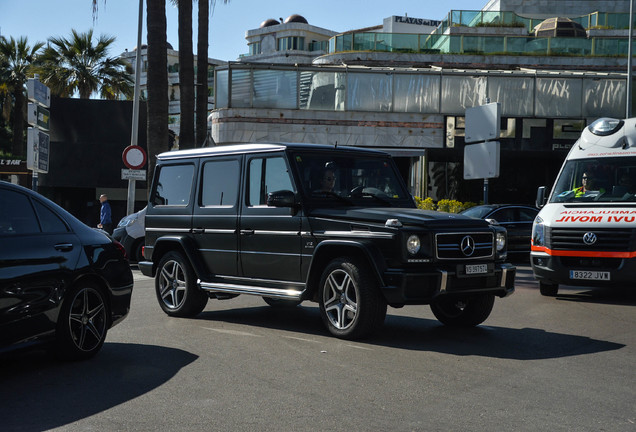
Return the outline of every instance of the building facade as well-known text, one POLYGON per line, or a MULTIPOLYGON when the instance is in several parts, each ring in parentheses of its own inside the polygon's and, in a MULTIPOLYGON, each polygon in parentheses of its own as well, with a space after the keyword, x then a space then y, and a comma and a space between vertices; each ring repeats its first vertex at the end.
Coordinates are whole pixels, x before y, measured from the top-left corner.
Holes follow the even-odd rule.
MULTIPOLYGON (((172 46, 168 44, 167 56, 168 72, 169 98, 169 129, 173 132, 178 140, 180 129, 180 98, 179 75, 179 52, 174 50, 172 46)), ((208 58, 208 109, 209 113, 214 107, 214 69, 218 66, 228 64, 220 60, 208 58)), ((141 99, 145 100, 147 96, 147 46, 142 44, 141 57, 141 72, 140 81, 141 99)), ((120 55, 123 60, 130 64, 132 71, 131 77, 134 81, 135 74, 136 58, 136 48, 131 51, 126 51, 120 55)), ((195 79, 196 86, 196 79, 197 57, 194 55, 195 79)))
POLYGON ((452 11, 435 26, 426 27, 430 20, 408 16, 385 18, 381 26, 345 32, 330 37, 327 52, 301 64, 289 65, 281 60, 295 55, 293 47, 283 46, 268 55, 269 64, 243 61, 216 69, 216 106, 210 118, 212 135, 217 144, 256 141, 314 142, 377 148, 393 153, 415 196, 480 201, 482 182, 462 180, 464 110, 490 101, 502 104, 500 178, 490 180, 491 202, 533 202, 537 186, 551 184, 569 148, 586 125, 600 116, 624 117, 626 110, 627 53, 629 16, 628 1, 606 2, 503 1, 491 1, 480 11, 452 11), (560 18, 553 37, 535 36, 536 28, 550 18, 560 18), (582 33, 571 30, 575 27, 585 29, 582 33), (414 30, 402 34, 404 27, 414 30))

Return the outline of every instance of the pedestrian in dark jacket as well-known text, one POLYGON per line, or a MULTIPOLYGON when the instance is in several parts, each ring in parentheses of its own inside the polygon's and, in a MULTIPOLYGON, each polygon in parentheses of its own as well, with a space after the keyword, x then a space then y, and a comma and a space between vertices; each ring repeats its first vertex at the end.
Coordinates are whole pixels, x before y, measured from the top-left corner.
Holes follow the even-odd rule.
POLYGON ((100 222, 97 227, 100 228, 112 235, 113 229, 111 207, 108 201, 108 198, 106 194, 102 194, 99 199, 101 203, 100 218, 100 222))

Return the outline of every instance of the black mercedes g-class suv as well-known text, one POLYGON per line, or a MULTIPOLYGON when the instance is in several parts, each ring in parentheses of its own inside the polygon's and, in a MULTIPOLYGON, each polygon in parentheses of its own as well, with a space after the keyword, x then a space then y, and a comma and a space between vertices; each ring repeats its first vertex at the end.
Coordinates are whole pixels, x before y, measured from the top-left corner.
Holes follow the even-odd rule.
POLYGON ((242 294, 261 296, 271 306, 294 306, 305 300, 318 302, 323 321, 331 333, 339 338, 352 339, 370 334, 383 324, 388 305, 394 307, 416 304, 429 304, 435 316, 445 325, 474 326, 483 322, 491 312, 495 296, 504 297, 514 292, 515 267, 506 263, 506 230, 479 219, 418 209, 390 156, 378 151, 319 145, 287 144, 241 144, 159 154, 145 219, 146 229, 145 261, 139 263, 142 274, 155 277, 157 299, 164 312, 171 316, 190 317, 201 313, 209 298, 226 299, 242 294))

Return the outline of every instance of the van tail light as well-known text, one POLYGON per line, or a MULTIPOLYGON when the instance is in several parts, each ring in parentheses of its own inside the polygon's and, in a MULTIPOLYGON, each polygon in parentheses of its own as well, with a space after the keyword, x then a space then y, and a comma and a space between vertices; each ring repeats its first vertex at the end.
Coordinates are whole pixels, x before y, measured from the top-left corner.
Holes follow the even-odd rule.
POLYGON ((145 246, 146 245, 142 246, 142 256, 145 260, 145 246))
POLYGON ((121 243, 115 240, 112 241, 122 254, 124 258, 128 260, 128 259, 125 248, 124 247, 121 243))

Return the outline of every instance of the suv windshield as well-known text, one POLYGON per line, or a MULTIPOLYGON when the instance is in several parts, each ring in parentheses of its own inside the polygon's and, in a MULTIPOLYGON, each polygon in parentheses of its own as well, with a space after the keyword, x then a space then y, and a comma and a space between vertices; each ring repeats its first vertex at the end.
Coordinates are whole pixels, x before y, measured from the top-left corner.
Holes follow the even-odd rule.
POLYGON ((336 204, 372 207, 384 206, 395 207, 415 207, 413 201, 398 173, 391 159, 381 155, 377 156, 335 152, 331 153, 305 152, 296 152, 292 154, 291 162, 295 164, 306 197, 315 203, 332 205, 336 204))
POLYGON ((561 172, 550 199, 551 203, 570 202, 610 202, 635 201, 636 185, 636 159, 631 157, 616 157, 614 158, 597 158, 574 160, 567 161, 561 172))

